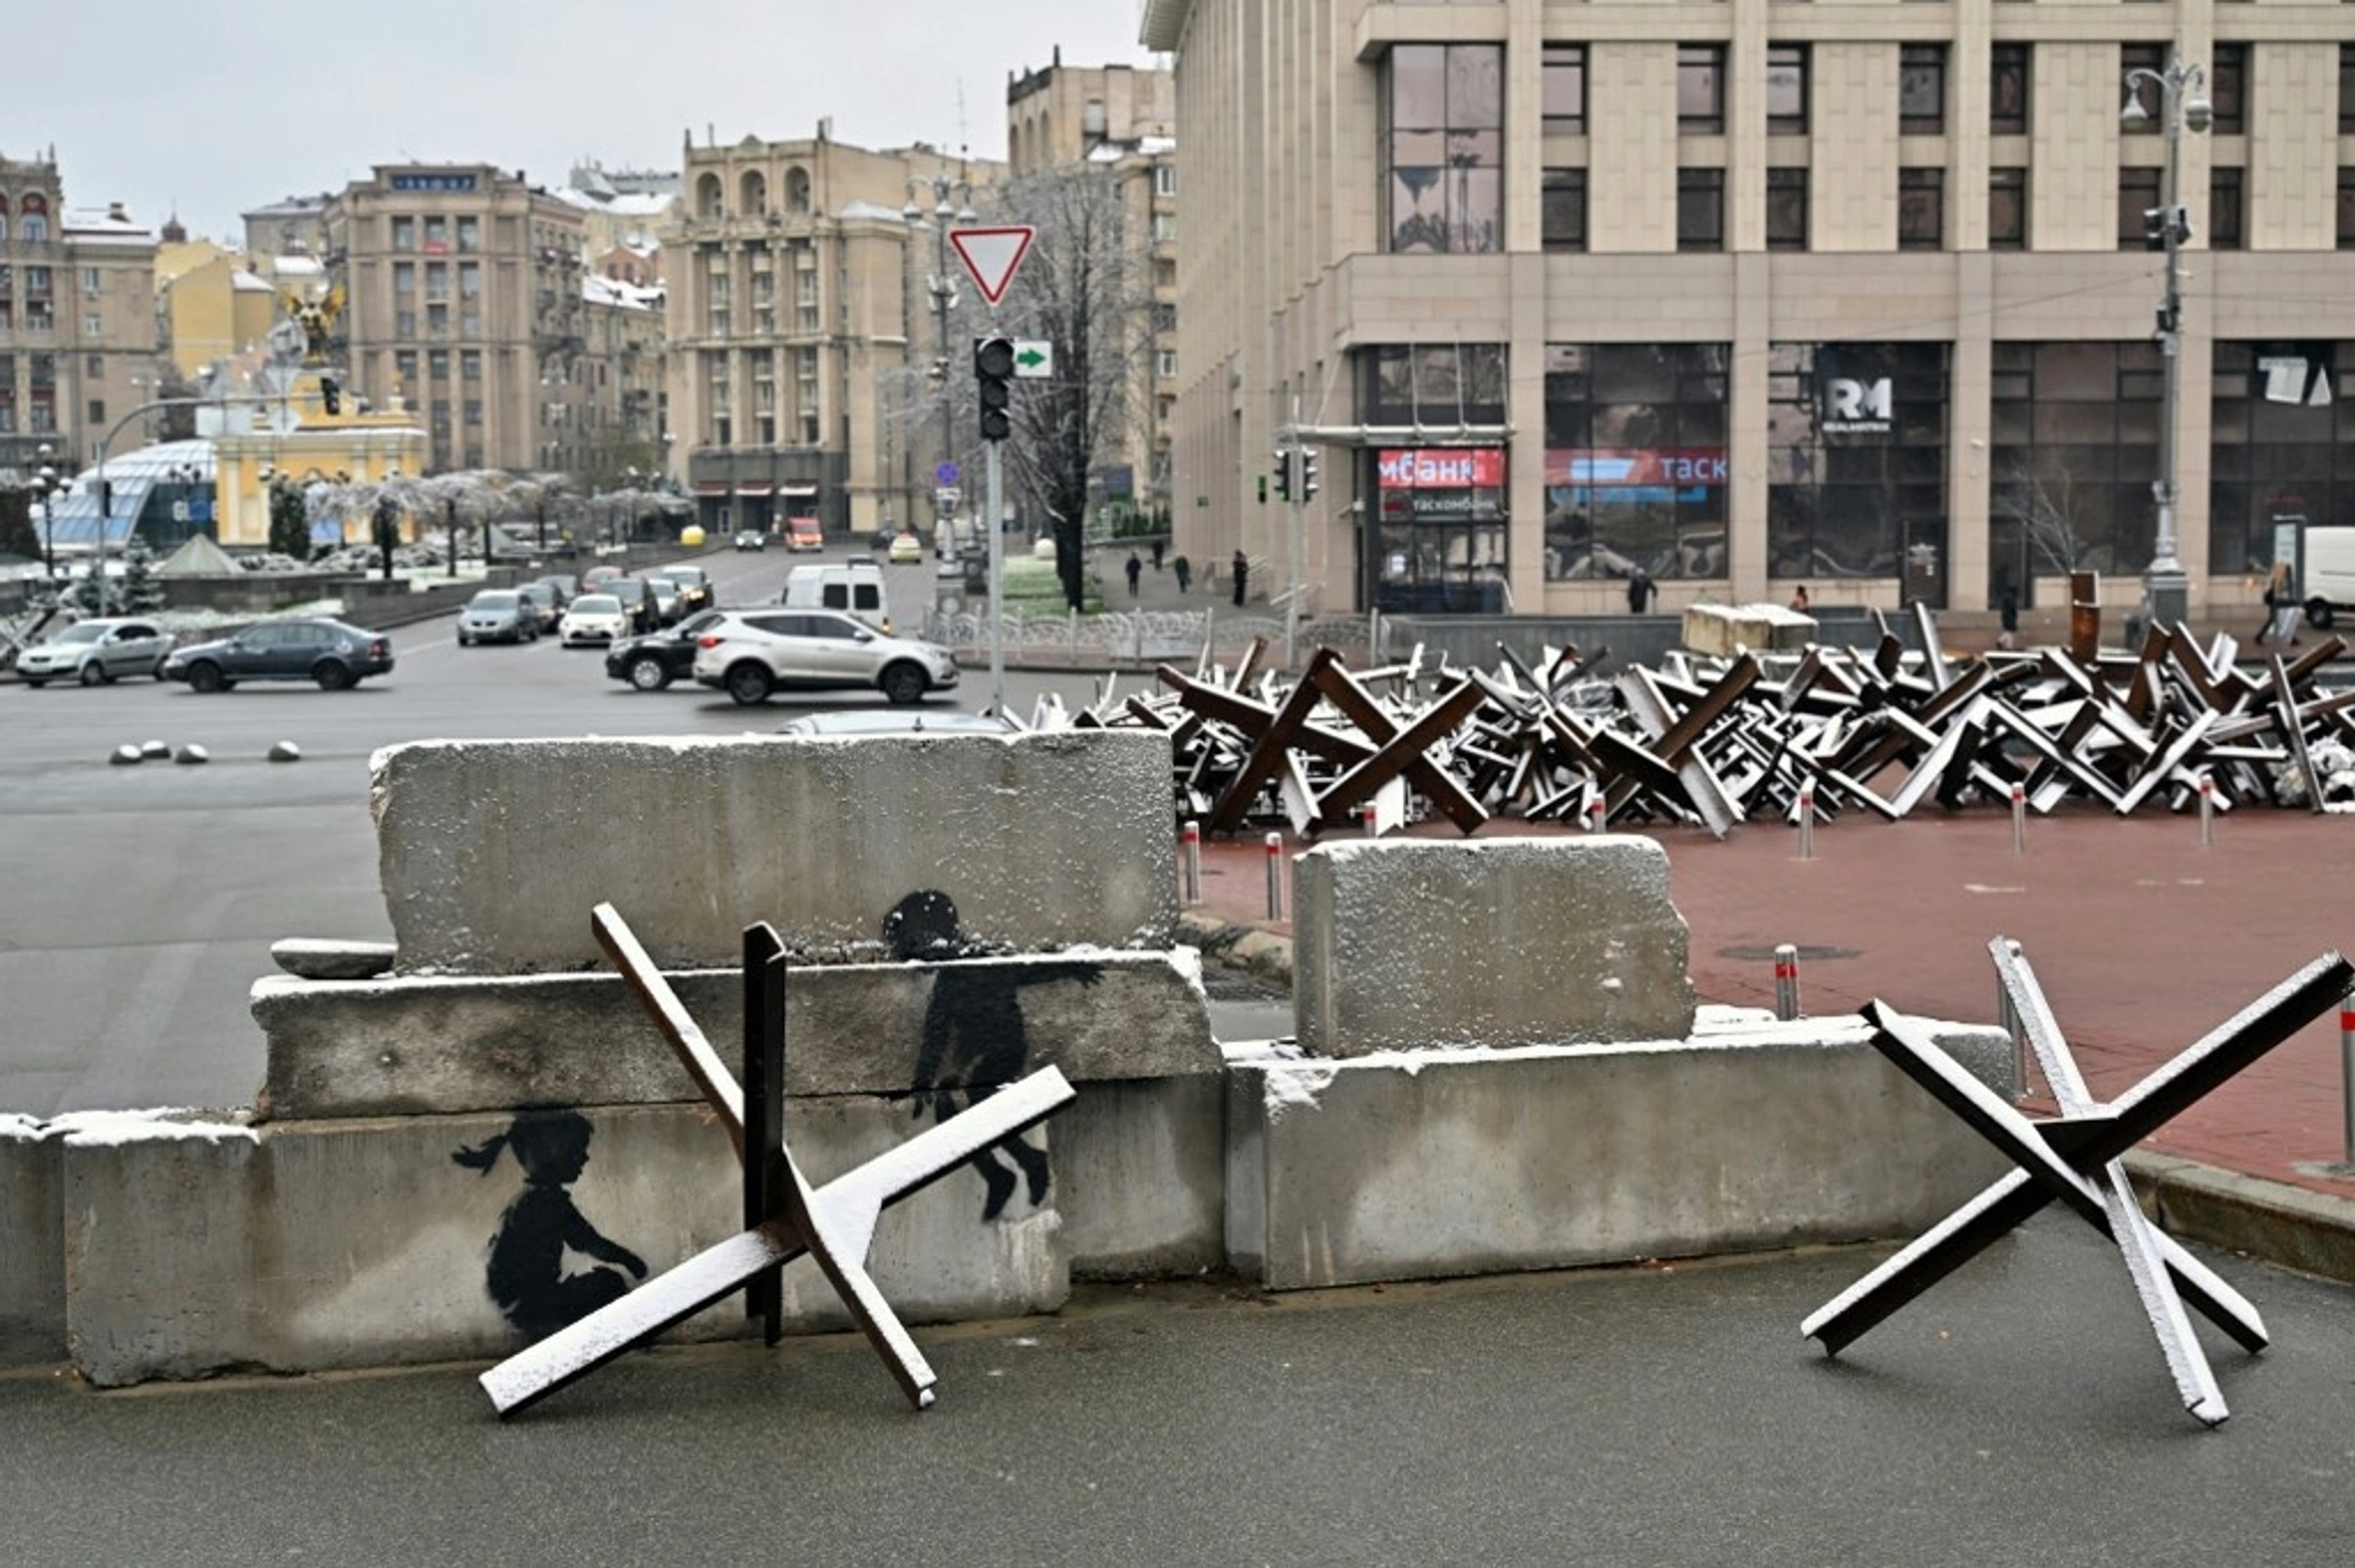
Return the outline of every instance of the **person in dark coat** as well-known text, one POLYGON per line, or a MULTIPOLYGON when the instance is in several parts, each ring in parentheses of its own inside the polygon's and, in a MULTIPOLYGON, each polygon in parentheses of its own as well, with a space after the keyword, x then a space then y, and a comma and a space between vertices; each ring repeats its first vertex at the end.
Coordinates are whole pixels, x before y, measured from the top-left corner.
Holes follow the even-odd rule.
POLYGON ((1190 560, 1182 554, 1174 557, 1171 566, 1179 591, 1183 593, 1189 590, 1191 574, 1190 560))
POLYGON ((1246 603, 1249 566, 1247 558, 1239 547, 1232 556, 1231 567, 1233 603, 1239 608, 1246 603))
POLYGON ((1648 572, 1639 566, 1630 573, 1626 592, 1627 602, 1631 613, 1641 614, 1647 612, 1654 592, 1654 584, 1648 572))
POLYGON ((1124 568, 1129 588, 1132 598, 1138 595, 1143 563, 1137 554, 1132 550, 1127 558, 1124 568))

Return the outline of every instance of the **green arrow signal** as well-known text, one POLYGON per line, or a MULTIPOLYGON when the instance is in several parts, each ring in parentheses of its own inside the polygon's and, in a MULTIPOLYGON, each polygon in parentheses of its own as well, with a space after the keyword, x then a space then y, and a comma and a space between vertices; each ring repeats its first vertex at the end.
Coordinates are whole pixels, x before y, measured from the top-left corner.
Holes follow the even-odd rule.
POLYGON ((1016 365, 1027 369, 1033 369, 1047 363, 1047 355, 1034 348, 1025 348, 1016 355, 1016 365))

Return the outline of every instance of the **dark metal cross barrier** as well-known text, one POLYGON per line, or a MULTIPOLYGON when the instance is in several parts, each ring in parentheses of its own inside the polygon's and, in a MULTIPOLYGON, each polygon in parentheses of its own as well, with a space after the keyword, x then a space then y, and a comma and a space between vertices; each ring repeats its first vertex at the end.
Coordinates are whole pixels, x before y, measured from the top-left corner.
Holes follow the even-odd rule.
POLYGON ((920 1411, 934 1402, 935 1374, 865 1268, 879 1212, 957 1168, 982 1150, 1043 1120, 1075 1096, 1058 1068, 1049 1066, 813 1191, 784 1141, 782 1109, 787 968, 782 941, 765 921, 745 929, 743 944, 744 1062, 741 1087, 614 907, 601 903, 592 913, 594 933, 727 1129, 743 1163, 743 1230, 488 1370, 479 1379, 502 1418, 561 1389, 730 1294, 744 1288, 749 1314, 763 1322, 764 1343, 773 1346, 781 1335, 783 1265, 807 1251, 820 1267, 911 1403, 920 1411))
POLYGON ((2031 1121, 1960 1067, 1935 1041, 1929 1025, 1875 1001, 1863 1009, 1879 1049, 1892 1062, 2018 1166, 1805 1321, 1801 1330, 1832 1356, 2056 1198, 2117 1243, 2186 1407, 2212 1427, 2230 1414, 2183 1310, 2187 1302, 2248 1351, 2261 1350, 2269 1340, 2256 1309, 2144 1217, 2120 1159, 2126 1150, 2346 997, 2355 968, 2335 952, 2315 959, 2112 1102, 2093 1100, 2027 961, 2016 945, 1999 935, 1990 945, 2005 993, 2062 1113, 2057 1118, 2031 1121))

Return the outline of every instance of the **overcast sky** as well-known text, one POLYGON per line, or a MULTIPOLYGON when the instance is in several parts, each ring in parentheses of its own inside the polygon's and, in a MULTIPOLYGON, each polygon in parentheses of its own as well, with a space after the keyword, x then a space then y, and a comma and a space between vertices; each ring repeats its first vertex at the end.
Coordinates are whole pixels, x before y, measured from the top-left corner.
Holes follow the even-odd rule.
POLYGON ((234 239, 245 209, 340 188, 384 162, 464 160, 524 171, 534 184, 560 186, 576 162, 677 170, 684 140, 801 139, 831 116, 836 140, 879 149, 920 141, 1002 158, 1007 79, 1049 64, 1058 45, 1067 65, 1162 63, 1137 45, 1139 0, 374 0, 296 4, 284 0, 93 0, 42 9, 36 35, 20 36, 0 105, 0 156, 57 155, 69 207, 96 208, 120 200, 136 220, 157 227, 175 211, 192 235, 234 239))

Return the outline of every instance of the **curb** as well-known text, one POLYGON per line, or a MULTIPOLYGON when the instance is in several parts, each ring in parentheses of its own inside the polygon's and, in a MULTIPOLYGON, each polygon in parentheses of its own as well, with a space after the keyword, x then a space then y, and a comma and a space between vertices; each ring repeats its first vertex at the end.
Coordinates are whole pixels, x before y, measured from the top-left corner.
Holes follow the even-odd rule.
MULTIPOLYGON (((2284 1268, 2344 1284, 2355 1285, 2355 1197, 2340 1197, 2144 1150, 2125 1155, 2124 1163, 2146 1213, 2173 1236, 2246 1255, 2284 1268)), ((1260 979, 1290 986, 1293 979, 1292 941, 1288 937, 1189 911, 1179 914, 1176 938, 1199 948, 1207 960, 1246 970, 1260 979)))

